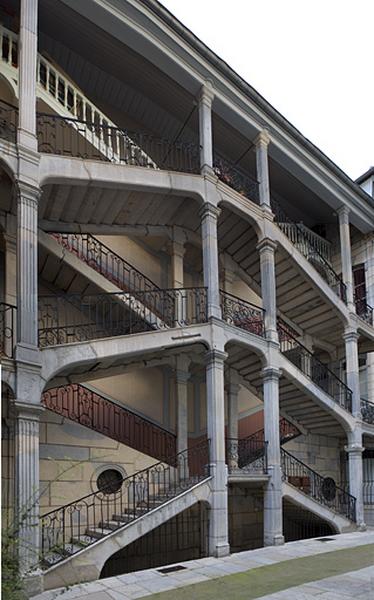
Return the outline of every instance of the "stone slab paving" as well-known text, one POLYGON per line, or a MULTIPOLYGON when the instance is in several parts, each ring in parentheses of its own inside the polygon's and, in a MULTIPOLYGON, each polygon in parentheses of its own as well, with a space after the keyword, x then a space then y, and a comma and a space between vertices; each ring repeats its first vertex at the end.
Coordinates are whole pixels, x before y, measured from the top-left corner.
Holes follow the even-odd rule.
MULTIPOLYGON (((254 569, 292 560, 374 544, 374 528, 364 532, 356 532, 331 536, 328 541, 319 541, 326 538, 311 539, 287 543, 283 546, 263 548, 236 553, 224 558, 208 558, 175 563, 187 568, 167 574, 160 573, 157 568, 145 570, 73 586, 67 589, 61 588, 38 595, 34 600, 131 600, 183 588, 190 585, 207 582, 229 575, 244 573, 254 569)), ((320 600, 346 600, 349 595, 342 593, 349 588, 351 594, 355 587, 354 600, 374 600, 374 594, 370 588, 374 574, 374 567, 369 567, 352 573, 350 569, 340 575, 319 580, 317 571, 316 581, 296 587, 292 587, 268 596, 261 596, 274 600, 308 600, 316 597, 320 600), (364 583, 360 579, 360 572, 366 578, 364 583)), ((195 598, 195 595, 184 592, 184 597, 195 598)), ((373 545, 371 560, 374 566, 374 547, 373 545)))

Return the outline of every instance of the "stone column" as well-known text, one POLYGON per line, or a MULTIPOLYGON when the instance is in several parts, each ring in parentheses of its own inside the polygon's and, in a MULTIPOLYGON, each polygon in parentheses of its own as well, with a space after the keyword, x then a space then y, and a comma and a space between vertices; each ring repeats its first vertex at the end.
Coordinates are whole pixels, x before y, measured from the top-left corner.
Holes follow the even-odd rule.
POLYGON ((280 446, 279 419, 279 380, 280 374, 279 370, 271 367, 267 367, 262 370, 263 380, 264 420, 265 441, 269 443, 267 444, 268 462, 268 471, 270 478, 264 493, 264 546, 277 545, 284 544, 282 510, 282 480, 280 446))
POLYGON ((224 401, 224 361, 227 356, 224 352, 217 350, 211 350, 206 355, 206 384, 207 406, 207 420, 208 438, 210 442, 210 472, 212 476, 212 489, 210 501, 209 548, 210 555, 219 557, 229 554, 228 525, 227 468, 225 462, 225 424, 224 401))
POLYGON ((202 237, 203 267, 204 275, 204 285, 207 289, 207 305, 208 317, 214 317, 221 318, 219 283, 218 249, 217 230, 217 223, 220 212, 219 208, 209 202, 205 202, 200 210, 202 237))
POLYGON ((346 286, 347 298, 347 304, 350 311, 355 313, 355 306, 353 296, 353 280, 352 269, 351 246, 350 234, 349 217, 349 210, 346 206, 342 206, 338 211, 339 221, 340 241, 341 251, 342 273, 343 280, 346 286))
MULTIPOLYGON (((38 343, 38 320, 37 305, 38 295, 37 282, 38 268, 37 262, 38 256, 37 226, 39 189, 19 182, 18 187, 17 232, 17 295, 18 299, 17 320, 17 326, 18 358, 20 358, 20 351, 21 347, 26 353, 37 351, 38 343)), ((26 356, 26 360, 31 360, 30 356, 26 356)))
MULTIPOLYGON (((171 255, 171 287, 175 289, 180 289, 184 288, 184 263, 185 245, 181 241, 173 240, 170 245, 171 255)), ((176 325, 183 325, 187 320, 188 315, 186 313, 187 307, 186 298, 182 291, 181 291, 177 297, 176 306, 176 325)))
MULTIPOLYGON (((366 274, 366 287, 367 301, 368 305, 374 308, 374 239, 371 235, 367 241, 367 245, 366 274)), ((366 360, 367 378, 367 388, 368 400, 374 403, 374 352, 372 352, 367 354, 366 360)))
POLYGON ((357 430, 348 435, 348 446, 344 447, 348 455, 349 485, 349 493, 356 498, 356 522, 360 530, 365 530, 366 528, 364 517, 363 490, 363 473, 362 454, 364 450, 362 443, 362 433, 358 428, 357 430))
POLYGON ((202 87, 198 96, 199 118, 199 129, 200 151, 200 168, 202 174, 213 172, 213 148, 212 125, 212 104, 214 96, 213 84, 208 80, 202 87))
POLYGON ((260 205, 267 210, 271 210, 270 193, 268 158, 268 148, 270 141, 269 133, 264 128, 258 135, 255 140, 256 152, 256 163, 257 179, 259 183, 259 193, 260 205))
POLYGON ((265 330, 267 339, 278 342, 277 321, 276 294, 275 259, 275 255, 276 243, 266 237, 258 243, 257 248, 260 254, 261 286, 262 299, 265 312, 265 330))
POLYGON ((238 397, 240 386, 238 382, 238 373, 230 368, 229 382, 227 390, 228 410, 227 439, 228 437, 227 448, 227 457, 229 470, 234 470, 238 468, 238 423, 239 419, 238 404, 238 397))
POLYGON ((18 531, 20 568, 23 574, 30 572, 38 563, 39 559, 39 430, 39 416, 41 408, 37 406, 16 401, 15 406, 16 413, 15 430, 15 493, 16 503, 15 507, 18 517, 17 527, 18 531))
POLYGON ((346 378, 347 386, 352 390, 352 414, 356 417, 361 419, 361 401, 360 394, 359 371, 358 346, 358 339, 359 335, 355 329, 351 328, 346 328, 343 337, 345 342, 346 364, 346 378))
POLYGON ((18 135, 18 143, 23 146, 33 150, 37 150, 36 125, 36 81, 37 59, 37 33, 38 11, 38 0, 21 0, 20 14, 19 51, 18 63, 19 65, 19 112, 18 135))
POLYGON ((188 448, 188 381, 190 377, 189 369, 190 359, 184 354, 176 357, 176 368, 175 372, 176 390, 176 421, 177 443, 177 453, 182 452, 188 448))

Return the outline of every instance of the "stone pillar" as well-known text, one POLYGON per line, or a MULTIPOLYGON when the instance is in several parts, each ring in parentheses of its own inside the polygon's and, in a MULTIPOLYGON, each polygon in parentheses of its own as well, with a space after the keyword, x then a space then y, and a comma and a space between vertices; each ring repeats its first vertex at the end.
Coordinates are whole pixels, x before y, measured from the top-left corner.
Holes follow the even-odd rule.
MULTIPOLYGON (((374 239, 371 235, 367 242, 367 258, 365 268, 366 266, 366 287, 367 301, 368 305, 374 308, 374 239)), ((374 403, 374 352, 372 352, 367 354, 366 361, 367 387, 368 400, 374 403)))
POLYGON ((18 135, 18 144, 33 150, 37 150, 36 125, 36 82, 37 60, 37 34, 38 12, 38 0, 21 0, 20 14, 19 51, 18 63, 19 65, 19 112, 18 135))
POLYGON ((270 137, 267 130, 262 130, 255 139, 256 153, 256 163, 257 179, 259 183, 259 193, 260 205, 267 210, 271 210, 270 193, 268 158, 268 148, 270 141, 270 137))
POLYGON ((360 530, 365 530, 366 528, 364 517, 363 490, 363 473, 362 454, 364 450, 362 443, 362 432, 358 429, 348 435, 348 446, 344 447, 348 455, 349 487, 349 493, 356 498, 356 522, 360 530))
POLYGON ((356 417, 361 419, 361 402, 360 393, 359 370, 358 347, 358 339, 359 335, 355 329, 351 328, 346 328, 343 337, 345 342, 346 364, 346 378, 347 386, 352 390, 352 414, 356 417))
POLYGON ((184 354, 176 357, 176 368, 175 372, 176 388, 176 421, 177 443, 177 453, 182 452, 188 448, 188 381, 190 376, 189 369, 190 359, 184 354))
POLYGON ((264 424, 265 440, 267 443, 269 481, 265 488, 264 499, 264 546, 277 545, 284 544, 282 512, 282 480, 280 446, 279 419, 279 380, 280 374, 279 370, 271 367, 265 367, 262 372, 263 378, 264 424))
POLYGON ((217 230, 217 223, 220 212, 219 208, 209 202, 205 202, 200 211, 202 234, 203 268, 204 276, 204 285, 207 289, 207 305, 208 317, 214 317, 221 318, 219 283, 218 249, 217 230))
POLYGON ((265 312, 265 330, 267 339, 278 342, 277 321, 276 294, 275 259, 275 253, 276 245, 272 240, 265 238, 258 243, 257 248, 260 254, 261 286, 262 299, 265 312))
POLYGON ((16 504, 15 508, 18 516, 18 524, 19 556, 21 572, 25 574, 31 571, 39 563, 39 416, 41 407, 16 401, 15 406, 16 413, 15 430, 15 492, 16 504))
POLYGON ((238 468, 238 423, 239 419, 238 402, 238 397, 240 386, 238 382, 238 373, 230 368, 229 382, 227 390, 228 410, 227 439, 228 437, 227 448, 227 458, 229 470, 234 470, 238 468))
POLYGON ((213 172, 213 147, 212 124, 212 104, 214 96, 213 84, 208 80, 202 87, 198 96, 199 118, 199 130, 200 152, 200 168, 202 174, 213 172))
POLYGON ((209 548, 210 555, 219 557, 229 554, 228 525, 227 468, 225 462, 225 424, 224 401, 224 361, 227 356, 224 352, 217 350, 211 350, 206 355, 206 382, 208 439, 210 440, 210 472, 212 476, 212 489, 210 501, 209 548))
MULTIPOLYGON (((181 241, 173 240, 170 245, 171 255, 171 288, 178 289, 184 288, 184 263, 185 245, 181 241)), ((176 325, 183 325, 187 320, 187 307, 186 298, 182 290, 176 298, 176 325)))
MULTIPOLYGON (((38 249, 37 226, 39 189, 28 185, 19 183, 17 218, 17 295, 18 299, 17 320, 17 328, 18 358, 21 358, 19 353, 21 346, 26 352, 38 350, 38 314, 37 310, 38 290, 37 286, 38 264, 38 249)), ((32 360, 28 356, 25 360, 32 360)))
POLYGON ((345 206, 343 206, 338 210, 341 254, 342 270, 342 277, 346 286, 347 298, 347 304, 350 311, 355 313, 355 307, 353 297, 353 280, 352 269, 351 246, 350 234, 349 217, 349 209, 345 206))

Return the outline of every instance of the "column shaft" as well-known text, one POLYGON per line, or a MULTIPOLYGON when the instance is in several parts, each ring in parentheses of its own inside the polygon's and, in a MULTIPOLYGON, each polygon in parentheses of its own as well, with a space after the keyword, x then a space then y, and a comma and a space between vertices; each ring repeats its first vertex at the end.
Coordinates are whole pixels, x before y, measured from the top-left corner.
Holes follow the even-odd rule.
POLYGON ((344 334, 346 358, 346 379, 348 387, 352 390, 352 414, 357 417, 361 418, 361 401, 360 394, 359 371, 358 346, 358 335, 357 331, 351 329, 347 329, 344 334))
POLYGON ((353 280, 352 269, 351 246, 350 234, 349 217, 349 211, 347 207, 343 206, 338 212, 339 218, 340 243, 341 249, 342 274, 344 282, 346 286, 347 298, 347 304, 351 311, 354 312, 355 308, 353 296, 353 280))
POLYGON ((212 102, 214 97, 213 86, 208 80, 202 87, 198 98, 199 106, 199 127, 200 149, 200 165, 201 173, 208 173, 213 171, 213 149, 212 126, 212 102))
POLYGON ((201 218, 202 238, 203 265, 204 277, 204 285, 207 289, 207 305, 208 317, 221 317, 219 283, 218 247, 217 230, 217 221, 220 213, 220 209, 207 202, 202 207, 200 213, 201 218))
POLYGON ((37 32, 38 10, 38 0, 21 0, 20 17, 19 50, 19 113, 18 136, 18 143, 35 151, 37 147, 36 132, 36 81, 37 59, 37 32))
POLYGON ((263 307, 265 310, 265 330, 267 338, 274 341, 278 341, 277 324, 276 291, 275 260, 275 254, 276 244, 268 239, 264 239, 258 244, 257 248, 260 254, 261 286, 261 290, 263 303, 263 307))
POLYGON ((268 162, 268 148, 270 141, 270 137, 266 130, 260 132, 255 141, 256 149, 256 161, 257 179, 259 183, 259 191, 260 205, 263 207, 271 210, 270 193, 269 171, 268 162))
POLYGON ((361 530, 365 529, 364 509, 363 498, 363 467, 362 454, 364 449, 362 446, 362 436, 361 431, 357 430, 351 434, 350 433, 348 446, 345 448, 348 454, 349 486, 349 493, 356 498, 356 521, 358 526, 361 530))
POLYGON ((176 425, 177 437, 177 453, 183 452, 188 446, 188 380, 190 376, 189 369, 189 359, 184 355, 176 357, 176 369, 175 373, 176 381, 176 413, 177 421, 176 425))
POLYGON ((223 556, 229 553, 228 530, 228 507, 227 484, 227 468, 225 462, 225 438, 224 391, 224 361, 226 357, 225 353, 215 350, 206 353, 206 383, 207 405, 207 419, 208 437, 210 441, 210 465, 212 480, 211 504, 209 534, 209 546, 210 554, 216 556, 223 556))
POLYGON ((234 470, 238 467, 238 426, 239 422, 238 403, 238 397, 240 386, 237 380, 237 373, 231 370, 229 383, 227 391, 228 408, 227 441, 227 459, 229 471, 234 470))
POLYGON ((283 530, 282 505, 282 482, 279 427, 279 370, 268 367, 263 370, 264 423, 265 439, 267 443, 268 459, 268 471, 270 478, 265 490, 264 497, 264 545, 279 545, 284 543, 283 530))

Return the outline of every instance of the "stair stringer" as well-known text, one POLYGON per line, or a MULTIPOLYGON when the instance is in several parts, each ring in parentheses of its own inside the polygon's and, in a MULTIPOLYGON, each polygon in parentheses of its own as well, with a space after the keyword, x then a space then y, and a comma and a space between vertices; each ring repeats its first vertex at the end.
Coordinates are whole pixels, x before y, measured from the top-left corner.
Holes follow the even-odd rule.
POLYGON ((105 563, 112 555, 177 515, 199 502, 204 502, 210 505, 212 476, 199 482, 192 487, 119 529, 53 566, 43 572, 44 586, 45 590, 68 586, 99 579, 101 571, 105 563))
POLYGON ((295 487, 286 482, 282 482, 282 496, 294 504, 297 505, 319 517, 329 523, 337 533, 342 533, 354 531, 357 529, 356 524, 343 516, 331 510, 325 505, 321 504, 295 487))

